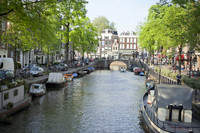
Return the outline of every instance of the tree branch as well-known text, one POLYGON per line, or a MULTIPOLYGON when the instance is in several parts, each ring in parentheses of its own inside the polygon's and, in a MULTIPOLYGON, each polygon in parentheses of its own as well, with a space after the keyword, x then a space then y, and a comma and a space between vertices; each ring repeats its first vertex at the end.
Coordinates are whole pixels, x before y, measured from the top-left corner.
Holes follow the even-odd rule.
POLYGON ((4 13, 0 13, 0 16, 4 16, 14 11, 13 9, 10 10, 4 13))

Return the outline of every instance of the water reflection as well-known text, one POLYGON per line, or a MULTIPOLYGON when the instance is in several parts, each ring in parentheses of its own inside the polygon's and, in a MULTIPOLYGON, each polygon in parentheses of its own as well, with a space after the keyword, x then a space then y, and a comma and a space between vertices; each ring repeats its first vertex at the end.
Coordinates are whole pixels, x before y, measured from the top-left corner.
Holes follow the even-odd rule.
POLYGON ((92 73, 82 78, 76 79, 72 82, 68 82, 65 87, 52 89, 47 88, 47 94, 41 97, 34 98, 32 104, 28 110, 21 111, 13 116, 13 124, 10 125, 0 124, 0 131, 4 133, 14 132, 19 133, 61 133, 80 133, 109 132, 113 133, 120 132, 135 132, 140 133, 144 132, 141 128, 140 124, 139 113, 139 105, 141 97, 145 90, 144 85, 144 77, 137 76, 130 72, 122 73, 118 71, 100 70, 92 73))

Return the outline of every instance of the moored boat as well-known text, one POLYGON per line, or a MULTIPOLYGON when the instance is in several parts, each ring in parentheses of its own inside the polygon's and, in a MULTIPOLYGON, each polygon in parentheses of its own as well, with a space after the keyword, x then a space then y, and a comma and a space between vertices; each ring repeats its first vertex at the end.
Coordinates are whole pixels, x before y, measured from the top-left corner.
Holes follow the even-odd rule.
POLYGON ((133 71, 135 75, 139 75, 141 71, 142 72, 144 71, 142 69, 138 67, 134 67, 133 70, 133 71))
POLYGON ((45 84, 32 84, 30 87, 29 93, 33 95, 34 96, 40 96, 45 94, 46 92, 46 88, 45 84))
POLYGON ((73 74, 64 74, 65 77, 67 81, 73 81, 73 74))
POLYGON ((120 72, 126 72, 126 68, 125 67, 121 67, 120 70, 120 72))
POLYGON ((91 72, 95 71, 95 68, 93 67, 88 67, 88 70, 91 70, 91 72))
POLYGON ((0 93, 0 120, 2 120, 13 114, 18 111, 30 105, 32 100, 31 96, 27 95, 29 94, 23 93, 25 92, 24 89, 24 85, 23 85, 9 89, 7 87, 3 87, 3 89, 1 86, 0 93))
POLYGON ((140 72, 139 75, 141 76, 145 76, 144 72, 140 72))
POLYGON ((141 111, 143 119, 145 124, 148 128, 149 132, 160 133, 167 133, 171 132, 176 133, 199 133, 200 131, 200 121, 197 120, 192 114, 192 95, 193 91, 190 87, 182 85, 166 85, 160 84, 155 86, 155 90, 150 90, 145 93, 142 98, 142 102, 141 111))
POLYGON ((50 73, 49 74, 48 81, 45 83, 48 85, 61 85, 65 83, 66 83, 67 80, 66 79, 63 73, 59 73, 54 72, 50 73))

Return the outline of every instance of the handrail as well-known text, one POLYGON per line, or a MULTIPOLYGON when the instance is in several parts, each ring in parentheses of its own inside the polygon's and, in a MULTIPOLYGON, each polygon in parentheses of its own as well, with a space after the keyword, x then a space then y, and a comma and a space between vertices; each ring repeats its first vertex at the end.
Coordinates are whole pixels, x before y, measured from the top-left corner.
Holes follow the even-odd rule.
MULTIPOLYGON (((162 121, 158 119, 155 115, 154 111, 153 111, 148 107, 143 105, 145 104, 143 102, 142 105, 144 108, 143 107, 143 111, 144 109, 143 114, 146 118, 147 121, 148 119, 148 118, 159 128, 164 131, 174 133, 182 133, 186 132, 186 133, 190 131, 193 131, 193 133, 199 133, 200 131, 200 126, 198 127, 192 126, 188 123, 180 123, 182 122, 175 124, 165 121, 162 121)), ((144 101, 144 98, 146 94, 144 95, 142 100, 144 101)))

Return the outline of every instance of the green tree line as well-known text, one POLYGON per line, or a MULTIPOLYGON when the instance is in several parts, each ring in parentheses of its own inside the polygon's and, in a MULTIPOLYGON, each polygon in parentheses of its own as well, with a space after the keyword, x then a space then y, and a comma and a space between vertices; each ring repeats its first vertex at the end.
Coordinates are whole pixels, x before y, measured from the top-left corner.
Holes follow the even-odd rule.
MULTIPOLYGON (((200 5, 199 1, 191 0, 161 0, 160 2, 154 5, 149 9, 149 13, 146 22, 142 23, 138 26, 139 42, 139 43, 141 47, 146 49, 150 54, 151 55, 153 55, 155 50, 165 49, 165 51, 161 51, 163 55, 164 54, 165 54, 167 50, 174 50, 174 49, 178 48, 179 60, 179 72, 181 72, 181 55, 183 47, 188 46, 190 50, 194 49, 196 50, 200 50, 200 24, 199 26, 200 18, 200 5)), ((174 52, 172 51, 171 56, 174 56, 174 52)))
POLYGON ((61 49, 61 42, 65 44, 66 54, 65 52, 66 62, 68 58, 69 45, 83 54, 85 52, 89 53, 91 52, 95 52, 95 48, 98 44, 97 38, 95 37, 97 34, 97 30, 86 16, 87 11, 85 6, 88 2, 85 0, 0 0, 0 20, 3 20, 9 22, 9 26, 7 30, 1 35, 1 39, 4 45, 11 44, 15 48, 19 49, 24 52, 30 51, 32 49, 37 49, 41 51, 47 55, 53 55, 61 49))

